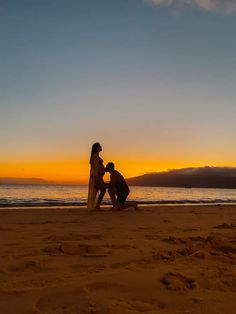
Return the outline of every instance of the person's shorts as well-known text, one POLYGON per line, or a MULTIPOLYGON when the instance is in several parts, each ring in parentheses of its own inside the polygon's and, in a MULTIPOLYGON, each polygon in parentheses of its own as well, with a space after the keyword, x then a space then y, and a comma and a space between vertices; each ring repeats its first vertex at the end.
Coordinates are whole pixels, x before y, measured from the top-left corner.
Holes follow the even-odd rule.
POLYGON ((127 198, 129 194, 129 192, 130 191, 121 189, 117 191, 117 203, 124 205, 127 198))

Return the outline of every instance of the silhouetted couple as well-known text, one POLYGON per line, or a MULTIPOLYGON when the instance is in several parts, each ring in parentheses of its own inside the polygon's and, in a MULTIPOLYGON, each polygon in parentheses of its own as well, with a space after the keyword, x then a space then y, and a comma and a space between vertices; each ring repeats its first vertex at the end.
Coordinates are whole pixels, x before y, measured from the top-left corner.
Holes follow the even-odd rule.
POLYGON ((114 163, 110 162, 104 167, 102 158, 98 155, 102 150, 102 146, 98 143, 94 143, 92 147, 90 159, 90 176, 89 180, 88 203, 88 209, 100 209, 100 205, 102 201, 107 189, 111 199, 114 209, 120 210, 125 208, 125 202, 129 194, 129 188, 124 178, 115 168, 114 163), (103 177, 106 172, 110 172, 110 183, 104 183, 103 177))

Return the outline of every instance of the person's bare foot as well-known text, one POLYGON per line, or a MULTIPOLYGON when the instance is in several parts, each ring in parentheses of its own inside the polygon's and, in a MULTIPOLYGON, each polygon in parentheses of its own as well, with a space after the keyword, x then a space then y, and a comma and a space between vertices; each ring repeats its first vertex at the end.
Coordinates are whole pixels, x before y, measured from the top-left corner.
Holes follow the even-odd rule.
POLYGON ((93 210, 92 208, 92 211, 100 211, 101 209, 101 207, 100 206, 96 206, 93 210))
POLYGON ((135 203, 134 206, 135 210, 136 210, 140 209, 138 207, 138 203, 135 203))
POLYGON ((119 208, 117 204, 115 205, 114 205, 109 209, 115 211, 119 210, 119 208))
POLYGON ((117 204, 116 209, 121 211, 122 210, 126 208, 127 207, 123 204, 117 204))

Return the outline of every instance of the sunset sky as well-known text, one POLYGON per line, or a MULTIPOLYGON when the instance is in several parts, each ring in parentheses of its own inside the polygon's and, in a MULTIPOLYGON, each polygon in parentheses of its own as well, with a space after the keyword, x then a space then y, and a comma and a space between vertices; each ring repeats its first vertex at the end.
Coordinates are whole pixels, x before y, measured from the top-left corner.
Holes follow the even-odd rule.
POLYGON ((0 0, 0 177, 35 177, 62 182, 86 182, 89 169, 89 156, 92 143, 99 141, 103 148, 101 155, 105 162, 114 161, 118 169, 127 177, 143 174, 149 172, 192 166, 236 166, 236 42, 235 38, 236 24, 236 0, 19 0, 0 0))

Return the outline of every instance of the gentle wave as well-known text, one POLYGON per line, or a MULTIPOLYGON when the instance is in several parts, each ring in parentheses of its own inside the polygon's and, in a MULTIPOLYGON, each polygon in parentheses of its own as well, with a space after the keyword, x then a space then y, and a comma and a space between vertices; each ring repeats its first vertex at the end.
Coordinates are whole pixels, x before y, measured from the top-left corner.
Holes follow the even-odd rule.
MULTIPOLYGON (((0 199, 0 208, 13 207, 53 207, 58 206, 56 207, 71 206, 86 206, 88 201, 80 201, 56 200, 43 199, 33 200, 16 200, 12 201, 3 199, 0 199)), ((131 202, 135 201, 141 205, 173 205, 196 204, 236 204, 236 199, 226 199, 228 200, 220 199, 214 199, 208 200, 204 199, 194 200, 166 200, 150 201, 146 201, 140 200, 138 201, 134 199, 130 199, 126 202, 131 202)), ((111 205, 111 201, 104 201, 102 205, 111 205)))
MULTIPOLYGON (((2 185, 0 188, 0 207, 11 207, 58 206, 85 206, 87 201, 87 192, 88 190, 86 186, 51 186, 45 185, 41 186, 21 185, 16 186, 12 185, 2 185)), ((135 201, 141 204, 221 204, 231 204, 236 203, 236 189, 204 189, 190 188, 192 189, 180 188, 140 187, 133 187, 132 185, 129 197, 129 201, 135 201)), ((107 205, 111 204, 109 197, 106 195, 103 204, 107 205)))

